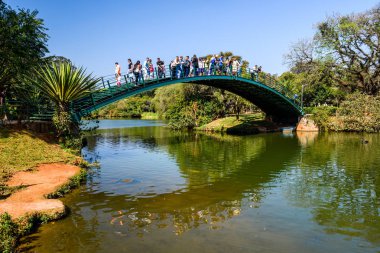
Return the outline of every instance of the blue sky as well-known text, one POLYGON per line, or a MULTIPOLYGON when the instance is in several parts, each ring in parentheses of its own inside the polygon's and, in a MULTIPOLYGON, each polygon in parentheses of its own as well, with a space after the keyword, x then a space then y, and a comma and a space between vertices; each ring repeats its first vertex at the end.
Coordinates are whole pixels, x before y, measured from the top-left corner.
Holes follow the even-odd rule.
POLYGON ((252 64, 262 65, 264 71, 280 74, 288 69, 283 62, 283 55, 287 53, 291 44, 296 42, 300 39, 312 37, 315 32, 315 24, 336 13, 345 14, 364 11, 375 6, 379 2, 374 0, 317 0, 313 1, 301 0, 267 0, 263 1, 251 0, 138 0, 134 1, 76 0, 4 0, 13 8, 19 7, 38 10, 40 18, 44 19, 50 38, 47 45, 51 54, 64 56, 72 60, 75 64, 86 67, 88 71, 100 76, 114 73, 114 61, 120 62, 123 71, 125 71, 127 59, 142 60, 148 56, 154 59, 159 56, 168 63, 176 55, 202 55, 224 51, 231 51, 247 60, 252 64))

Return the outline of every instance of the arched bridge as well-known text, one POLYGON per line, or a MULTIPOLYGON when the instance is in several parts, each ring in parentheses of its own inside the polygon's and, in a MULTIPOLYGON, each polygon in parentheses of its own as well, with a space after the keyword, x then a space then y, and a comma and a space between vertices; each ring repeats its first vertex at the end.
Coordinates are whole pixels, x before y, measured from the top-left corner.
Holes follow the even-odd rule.
POLYGON ((149 79, 139 78, 138 82, 133 80, 133 76, 126 74, 122 76, 122 80, 120 85, 116 85, 115 77, 103 78, 96 88, 87 95, 77 100, 72 103, 72 112, 75 119, 78 120, 94 111, 119 100, 150 90, 178 83, 189 83, 206 85, 222 89, 229 91, 246 99, 257 106, 276 122, 291 123, 297 123, 299 117, 303 114, 296 96, 290 92, 283 86, 274 80, 274 78, 264 74, 251 76, 249 70, 234 76, 230 75, 219 75, 215 72, 200 76, 184 77, 179 77, 172 75, 168 69, 166 75, 161 74, 160 79, 155 72, 149 79))

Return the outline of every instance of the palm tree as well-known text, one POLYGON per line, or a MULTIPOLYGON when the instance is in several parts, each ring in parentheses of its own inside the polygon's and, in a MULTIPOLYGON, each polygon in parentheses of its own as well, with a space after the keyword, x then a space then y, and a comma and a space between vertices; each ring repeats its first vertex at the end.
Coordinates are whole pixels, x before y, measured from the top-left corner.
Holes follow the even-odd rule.
MULTIPOLYGON (((56 113, 61 125, 64 123, 66 128, 72 128, 66 124, 72 125, 70 111, 70 104, 71 102, 84 96, 88 93, 91 88, 93 88, 100 79, 92 77, 91 73, 87 75, 82 67, 77 68, 69 62, 65 62, 57 63, 53 62, 50 64, 46 64, 40 68, 35 70, 36 78, 31 80, 45 95, 53 101, 56 106, 56 113), (66 123, 62 122, 63 119, 66 123)), ((63 134, 57 126, 58 134, 63 134)))

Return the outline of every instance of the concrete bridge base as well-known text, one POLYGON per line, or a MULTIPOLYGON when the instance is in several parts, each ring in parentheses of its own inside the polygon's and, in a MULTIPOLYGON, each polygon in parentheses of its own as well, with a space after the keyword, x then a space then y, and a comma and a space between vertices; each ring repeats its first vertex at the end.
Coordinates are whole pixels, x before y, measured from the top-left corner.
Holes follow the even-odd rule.
POLYGON ((299 122, 296 128, 296 131, 313 132, 317 132, 319 131, 319 127, 315 124, 314 120, 311 118, 312 114, 305 114, 299 121, 299 122))

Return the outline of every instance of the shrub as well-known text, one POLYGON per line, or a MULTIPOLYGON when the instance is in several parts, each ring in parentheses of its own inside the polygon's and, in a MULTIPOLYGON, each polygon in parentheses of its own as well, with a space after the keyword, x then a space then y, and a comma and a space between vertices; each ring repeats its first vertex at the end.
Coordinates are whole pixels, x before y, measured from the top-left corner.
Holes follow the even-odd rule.
POLYGON ((380 132, 380 96, 375 96, 367 95, 359 93, 355 93, 348 96, 346 100, 342 103, 340 107, 337 111, 337 116, 333 122, 329 126, 329 128, 335 131, 345 131, 368 132, 380 132))
POLYGON ((13 252, 15 247, 16 247, 18 238, 18 225, 14 222, 12 220, 10 215, 6 213, 0 215, 0 252, 8 253, 13 252))
POLYGON ((310 107, 304 108, 304 112, 309 114, 313 114, 311 118, 312 118, 317 125, 322 131, 327 130, 328 130, 329 125, 331 116, 335 115, 337 108, 333 106, 320 106, 318 107, 310 107))

